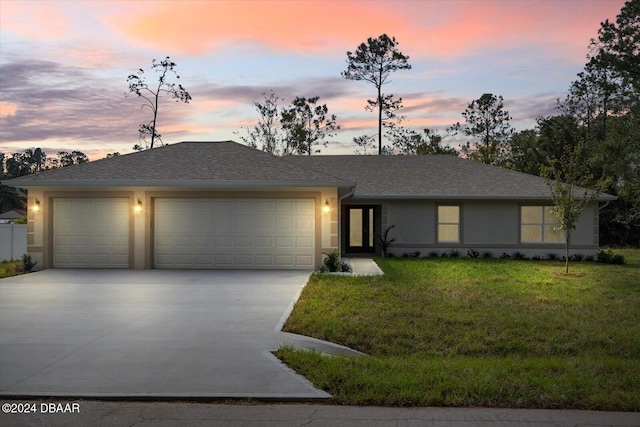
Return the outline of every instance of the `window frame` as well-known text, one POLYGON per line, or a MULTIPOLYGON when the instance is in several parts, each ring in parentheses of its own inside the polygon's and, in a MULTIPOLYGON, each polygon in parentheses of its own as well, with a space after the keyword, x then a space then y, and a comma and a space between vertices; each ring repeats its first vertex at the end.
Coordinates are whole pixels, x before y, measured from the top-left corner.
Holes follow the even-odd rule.
POLYGON ((566 237, 566 231, 562 230, 562 237, 558 240, 547 240, 548 233, 544 230, 551 226, 556 227, 560 226, 560 220, 553 213, 552 216, 558 221, 552 222, 548 222, 548 210, 553 207, 553 205, 545 204, 525 204, 519 206, 519 242, 526 244, 560 244, 565 243, 566 237), (526 208, 539 208, 541 211, 541 222, 529 222, 525 223, 523 222, 524 218, 523 211, 526 208), (523 234, 523 230, 525 226, 540 226, 540 240, 525 240, 523 234))
POLYGON ((440 203, 436 205, 436 243, 441 244, 458 244, 462 243, 462 205, 453 203, 440 203), (441 222, 440 217, 440 207, 447 208, 457 208, 458 214, 457 222, 441 222), (441 236, 440 227, 442 225, 446 226, 450 226, 454 225, 457 226, 457 240, 442 240, 441 236))

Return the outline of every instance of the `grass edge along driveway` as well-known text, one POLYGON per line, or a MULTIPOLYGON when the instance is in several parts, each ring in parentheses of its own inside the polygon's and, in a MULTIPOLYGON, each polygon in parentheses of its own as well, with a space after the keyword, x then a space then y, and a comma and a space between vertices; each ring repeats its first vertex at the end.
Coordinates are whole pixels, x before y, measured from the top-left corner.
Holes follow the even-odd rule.
POLYGON ((314 352, 283 347, 277 353, 278 357, 317 386, 333 395, 335 403, 356 405, 409 406, 469 406, 640 411, 640 250, 624 250, 627 264, 622 266, 593 263, 574 263, 571 270, 582 277, 561 276, 562 262, 461 259, 383 259, 378 262, 387 275, 380 277, 348 277, 313 275, 283 329, 345 345, 371 355, 361 358, 326 356, 314 352))

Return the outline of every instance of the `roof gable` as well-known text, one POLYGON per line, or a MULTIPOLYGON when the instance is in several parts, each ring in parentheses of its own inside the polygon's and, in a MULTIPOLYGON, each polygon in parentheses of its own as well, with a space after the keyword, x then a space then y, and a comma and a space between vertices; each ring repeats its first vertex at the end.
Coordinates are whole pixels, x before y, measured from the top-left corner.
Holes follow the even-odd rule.
POLYGON ((331 185, 335 186, 344 185, 339 179, 326 174, 285 161, 281 158, 231 141, 220 142, 184 142, 139 152, 43 172, 14 179, 6 183, 18 186, 86 185, 147 186, 176 186, 192 184, 229 184, 233 183, 251 185, 331 185))

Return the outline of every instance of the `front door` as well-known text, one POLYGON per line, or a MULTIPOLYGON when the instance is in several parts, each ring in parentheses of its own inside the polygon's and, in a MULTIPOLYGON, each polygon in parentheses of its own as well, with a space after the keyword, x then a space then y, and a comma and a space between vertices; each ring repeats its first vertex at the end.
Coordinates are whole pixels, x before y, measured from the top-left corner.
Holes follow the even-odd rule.
POLYGON ((346 240, 345 245, 346 253, 350 253, 354 254, 361 253, 375 253, 375 232, 376 228, 375 213, 376 210, 374 206, 346 206, 345 219, 346 230, 345 234, 346 240))

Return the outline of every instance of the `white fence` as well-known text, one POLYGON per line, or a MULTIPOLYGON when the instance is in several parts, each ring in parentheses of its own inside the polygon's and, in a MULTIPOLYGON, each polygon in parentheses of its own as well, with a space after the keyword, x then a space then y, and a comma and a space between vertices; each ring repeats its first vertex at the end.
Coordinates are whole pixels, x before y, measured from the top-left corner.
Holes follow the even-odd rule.
POLYGON ((0 224, 0 262, 8 260, 17 260, 22 258, 22 255, 27 253, 27 224, 0 224))

